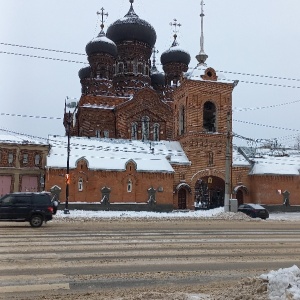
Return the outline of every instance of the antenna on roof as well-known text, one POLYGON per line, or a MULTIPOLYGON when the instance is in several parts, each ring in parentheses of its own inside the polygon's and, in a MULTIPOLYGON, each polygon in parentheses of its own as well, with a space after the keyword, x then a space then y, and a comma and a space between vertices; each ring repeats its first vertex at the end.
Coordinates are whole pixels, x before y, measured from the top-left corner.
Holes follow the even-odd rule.
POLYGON ((205 17, 204 10, 204 0, 201 0, 201 15, 200 13, 201 21, 201 29, 200 46, 200 51, 196 58, 198 61, 200 66, 201 65, 206 66, 206 64, 205 62, 208 57, 209 56, 205 54, 204 49, 204 28, 203 30, 204 24, 204 15, 205 17))

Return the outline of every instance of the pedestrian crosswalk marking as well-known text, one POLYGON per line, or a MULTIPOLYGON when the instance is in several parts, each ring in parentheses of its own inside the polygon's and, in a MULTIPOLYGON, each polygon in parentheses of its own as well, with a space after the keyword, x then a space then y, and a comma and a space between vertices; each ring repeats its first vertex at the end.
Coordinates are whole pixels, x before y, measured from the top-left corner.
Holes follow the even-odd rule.
POLYGON ((65 283, 61 284, 53 283, 55 284, 49 284, 29 285, 24 285, 8 286, 4 286, 0 287, 0 293, 11 293, 16 292, 14 293, 27 292, 45 291, 50 290, 69 290, 70 288, 69 283, 65 283))

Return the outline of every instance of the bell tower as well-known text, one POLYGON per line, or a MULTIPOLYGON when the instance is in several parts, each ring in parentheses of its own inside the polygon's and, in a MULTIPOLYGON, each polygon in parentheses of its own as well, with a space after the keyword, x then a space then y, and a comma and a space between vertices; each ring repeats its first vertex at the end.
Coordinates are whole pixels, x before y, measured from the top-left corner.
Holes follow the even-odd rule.
MULTIPOLYGON (((183 75, 180 86, 175 89, 173 93, 174 101, 174 138, 180 142, 191 163, 191 167, 185 171, 184 177, 191 188, 194 192, 193 198, 195 203, 200 202, 208 202, 211 207, 223 206, 224 202, 226 175, 226 157, 229 148, 231 155, 232 135, 232 92, 237 83, 236 81, 230 81, 219 77, 215 70, 211 67, 207 67, 206 62, 208 57, 204 50, 204 32, 203 28, 204 22, 204 1, 201 2, 201 22, 200 53, 196 56, 198 63, 195 68, 183 75)), ((179 183, 181 178, 176 178, 179 183)))

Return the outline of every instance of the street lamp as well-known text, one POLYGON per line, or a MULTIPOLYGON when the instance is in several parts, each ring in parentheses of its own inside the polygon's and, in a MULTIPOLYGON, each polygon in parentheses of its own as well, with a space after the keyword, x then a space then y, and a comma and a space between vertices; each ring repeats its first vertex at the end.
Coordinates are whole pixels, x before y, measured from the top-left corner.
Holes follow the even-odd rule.
POLYGON ((226 147, 225 168, 225 190, 224 205, 224 209, 225 213, 230 211, 230 206, 231 186, 231 178, 232 164, 231 160, 232 156, 231 135, 231 115, 229 111, 227 114, 227 126, 226 147))
POLYGON ((70 214, 68 207, 69 195, 70 173, 69 175, 69 166, 70 148, 70 134, 71 116, 70 111, 68 112, 67 123, 67 135, 68 139, 67 148, 67 166, 66 181, 66 198, 65 205, 64 214, 70 214))

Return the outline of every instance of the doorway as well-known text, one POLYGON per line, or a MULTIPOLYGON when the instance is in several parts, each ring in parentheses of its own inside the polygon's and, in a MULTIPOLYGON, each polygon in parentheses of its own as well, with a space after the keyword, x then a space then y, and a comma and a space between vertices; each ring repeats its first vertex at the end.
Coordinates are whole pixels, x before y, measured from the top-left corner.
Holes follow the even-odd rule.
POLYGON ((203 209, 210 209, 218 207, 224 206, 225 185, 225 181, 219 177, 213 176, 207 176, 200 179, 196 182, 195 189, 195 201, 198 208, 203 209))
POLYGON ((178 192, 178 209, 186 209, 187 207, 186 194, 186 190, 182 188, 178 192))

